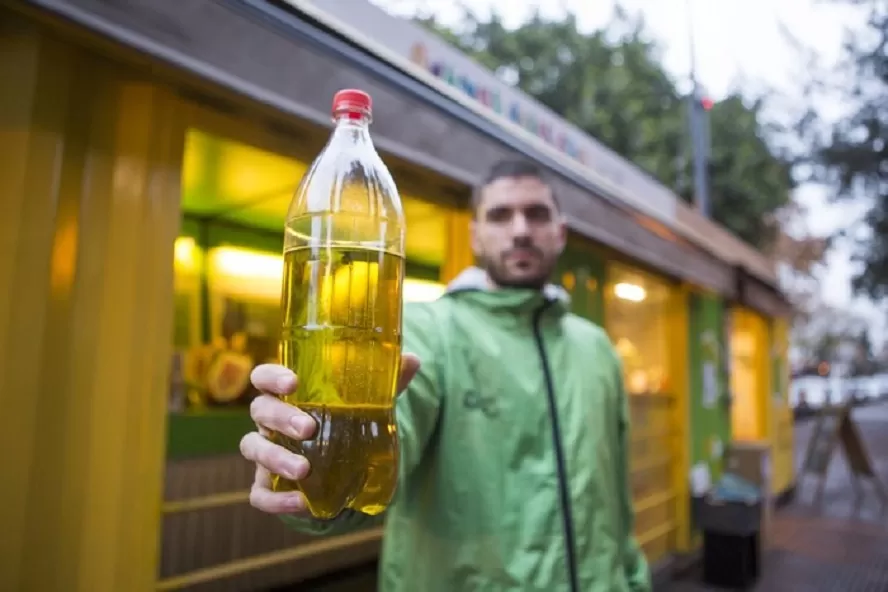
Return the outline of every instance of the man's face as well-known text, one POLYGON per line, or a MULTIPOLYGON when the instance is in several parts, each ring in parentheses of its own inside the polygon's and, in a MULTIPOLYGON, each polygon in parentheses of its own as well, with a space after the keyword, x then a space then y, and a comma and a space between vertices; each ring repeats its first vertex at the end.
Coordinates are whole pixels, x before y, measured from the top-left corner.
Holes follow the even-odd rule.
POLYGON ((483 188, 475 219, 472 225, 472 246, 480 266, 484 268, 494 283, 502 287, 541 288, 549 278, 564 247, 566 238, 566 229, 555 203, 551 190, 545 183, 535 177, 517 177, 513 178, 500 178, 483 188))

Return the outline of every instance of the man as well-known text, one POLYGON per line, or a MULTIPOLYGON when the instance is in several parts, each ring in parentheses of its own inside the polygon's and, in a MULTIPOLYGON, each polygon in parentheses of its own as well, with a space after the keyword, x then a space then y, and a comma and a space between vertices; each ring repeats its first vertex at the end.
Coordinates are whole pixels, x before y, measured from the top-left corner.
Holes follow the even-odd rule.
MULTIPOLYGON (((404 344, 405 360, 396 409, 401 450, 398 491, 387 511, 379 585, 383 592, 553 591, 574 592, 648 592, 651 586, 647 564, 633 537, 633 514, 628 476, 627 400, 623 389, 621 365, 607 336, 599 327, 568 312, 566 292, 547 282, 566 243, 566 227, 553 192, 535 165, 509 161, 496 165, 473 199, 472 246, 480 267, 467 269, 449 285, 447 294, 433 303, 407 304, 404 309, 404 344)), ((258 465, 250 502, 262 511, 279 514, 292 528, 318 534, 344 532, 377 520, 355 512, 345 512, 329 522, 308 517, 299 493, 274 493, 269 490, 269 472, 303 478, 309 469, 307 461, 276 446, 259 434, 277 430, 304 439, 313 436, 314 421, 274 396, 293 391, 296 379, 285 367, 266 365, 255 369, 252 381, 262 393, 250 410, 260 430, 243 438, 241 449, 244 456, 258 465)))

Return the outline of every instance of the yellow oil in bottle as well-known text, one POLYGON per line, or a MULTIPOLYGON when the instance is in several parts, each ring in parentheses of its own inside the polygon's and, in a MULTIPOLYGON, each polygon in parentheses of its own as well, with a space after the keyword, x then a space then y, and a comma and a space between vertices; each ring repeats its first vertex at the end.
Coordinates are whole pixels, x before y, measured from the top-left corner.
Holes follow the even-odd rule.
POLYGON ((271 479, 274 491, 300 490, 305 496, 312 516, 331 519, 347 508, 373 515, 383 511, 391 500, 397 481, 398 445, 393 409, 401 363, 401 297, 404 257, 383 250, 333 245, 298 246, 284 252, 283 319, 280 362, 297 373, 297 391, 284 399, 315 418, 318 428, 313 439, 299 442, 275 433, 274 441, 307 458, 312 468, 309 476, 295 483, 277 475, 271 479))

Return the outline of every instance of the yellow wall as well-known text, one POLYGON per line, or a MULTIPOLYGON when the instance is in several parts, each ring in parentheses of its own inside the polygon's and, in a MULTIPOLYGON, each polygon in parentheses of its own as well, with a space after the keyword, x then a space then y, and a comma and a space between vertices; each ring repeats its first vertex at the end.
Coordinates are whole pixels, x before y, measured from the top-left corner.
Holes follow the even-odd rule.
POLYGON ((773 410, 773 463, 772 492, 776 494, 783 493, 795 483, 794 449, 794 418, 792 409, 789 403, 789 388, 791 371, 788 358, 789 338, 788 322, 784 319, 776 319, 773 326, 772 352, 773 384, 771 402, 773 410))
POLYGON ((141 592, 153 589, 157 564, 158 525, 166 412, 165 400, 171 351, 170 332, 173 286, 171 259, 179 220, 180 125, 177 99, 163 90, 139 80, 132 67, 118 67, 55 38, 0 7, 0 183, 0 390, 3 412, 0 416, 3 459, 0 505, 0 590, 45 592, 141 592))
POLYGON ((470 225, 472 214, 469 210, 450 209, 447 214, 446 223, 447 227, 446 244, 446 255, 441 270, 440 281, 445 284, 451 281, 463 270, 473 264, 474 256, 471 249, 470 232, 470 225))
POLYGON ((685 552, 691 550, 692 542, 690 509, 687 501, 690 495, 689 476, 691 463, 689 442, 691 437, 690 422, 690 401, 689 330, 689 303, 690 293, 686 284, 671 289, 669 303, 670 383, 675 394, 672 420, 675 432, 672 442, 674 459, 673 482, 676 531, 675 545, 678 552, 685 552))

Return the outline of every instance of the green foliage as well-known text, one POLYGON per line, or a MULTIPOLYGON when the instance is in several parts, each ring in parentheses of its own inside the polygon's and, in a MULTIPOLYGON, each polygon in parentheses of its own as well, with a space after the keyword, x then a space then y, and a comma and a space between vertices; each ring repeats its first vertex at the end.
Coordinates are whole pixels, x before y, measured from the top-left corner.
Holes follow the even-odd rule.
POLYGON ((761 248, 772 248, 777 228, 773 216, 778 209, 786 206, 793 183, 790 160, 777 156, 764 139, 761 118, 763 102, 759 101, 747 107, 740 96, 735 94, 716 104, 711 114, 712 152, 710 178, 713 201, 712 215, 715 220, 723 224, 746 241, 761 248))
MULTIPOLYGON (((867 200, 869 207, 860 232, 845 232, 857 241, 856 259, 862 269, 852 280, 853 290, 877 300, 888 299, 888 4, 883 0, 840 0, 836 2, 856 6, 865 17, 865 26, 850 35, 845 47, 845 60, 831 76, 832 80, 819 80, 821 88, 830 84, 839 88, 842 102, 852 107, 846 116, 828 126, 828 131, 822 135, 806 133, 807 138, 813 145, 811 160, 815 167, 814 178, 827 183, 836 190, 834 196, 836 200, 867 200)), ((800 127, 803 131, 818 127, 818 119, 809 112, 800 127)))
MULTIPOLYGON (((617 9, 609 25, 599 32, 582 33, 573 14, 557 21, 547 20, 536 14, 519 28, 509 31, 498 14, 484 21, 465 11, 462 25, 451 30, 430 19, 421 19, 421 23, 619 154, 628 159, 677 192, 685 201, 691 201, 690 162, 686 100, 660 64, 659 49, 647 36, 644 22, 617 9)), ((761 115, 761 101, 748 107, 738 94, 716 104, 711 113, 712 159, 710 165, 713 218, 759 249, 770 247, 776 226, 773 214, 788 202, 792 183, 790 164, 769 148, 761 115)))

